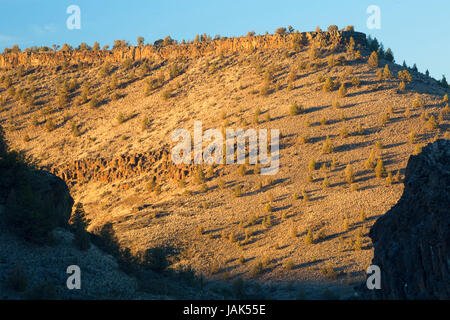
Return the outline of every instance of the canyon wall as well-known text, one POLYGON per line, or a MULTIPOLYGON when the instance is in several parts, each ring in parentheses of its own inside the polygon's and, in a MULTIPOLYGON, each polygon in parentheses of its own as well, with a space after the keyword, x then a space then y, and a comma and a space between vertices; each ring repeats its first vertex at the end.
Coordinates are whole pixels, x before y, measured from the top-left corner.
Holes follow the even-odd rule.
POLYGON ((175 165, 170 159, 170 151, 166 148, 162 148, 161 150, 145 153, 121 155, 111 159, 97 158, 88 158, 73 161, 58 167, 46 168, 53 174, 61 178, 69 185, 80 184, 86 183, 92 181, 98 181, 108 183, 119 180, 124 180, 142 175, 150 175, 157 181, 162 181, 166 179, 173 179, 175 182, 185 178, 191 176, 195 169, 194 165, 183 165, 185 164, 175 165))
MULTIPOLYGON (((283 49, 292 47, 292 43, 294 38, 298 39, 298 35, 292 34, 281 35, 275 34, 276 35, 252 36, 229 38, 222 38, 208 42, 177 44, 162 46, 149 45, 143 46, 132 46, 110 50, 102 50, 96 51, 88 50, 78 51, 78 50, 50 52, 24 52, 0 54, 0 68, 7 69, 19 66, 59 66, 64 63, 75 64, 83 63, 92 64, 99 64, 106 61, 114 63, 120 63, 126 59, 130 59, 134 61, 145 59, 152 61, 157 61, 162 59, 183 58, 191 58, 213 54, 241 52, 245 51, 263 49, 283 49)), ((352 37, 357 45, 365 45, 367 36, 363 33, 351 31, 336 31, 334 32, 308 32, 300 33, 300 35, 306 43, 319 42, 327 44, 345 44, 352 37)))
POLYGON ((418 156, 413 156, 409 159, 405 174, 404 191, 402 196, 398 203, 383 216, 376 221, 369 234, 373 242, 375 250, 372 264, 379 266, 381 271, 381 289, 370 291, 363 286, 363 292, 372 298, 387 299, 450 299, 450 293, 450 156, 450 140, 439 140, 426 146, 418 156))

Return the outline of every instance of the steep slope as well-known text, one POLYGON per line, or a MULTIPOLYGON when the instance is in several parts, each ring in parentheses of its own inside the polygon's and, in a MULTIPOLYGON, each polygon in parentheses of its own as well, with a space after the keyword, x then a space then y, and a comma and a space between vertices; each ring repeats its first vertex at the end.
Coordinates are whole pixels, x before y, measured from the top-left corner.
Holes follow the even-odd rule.
MULTIPOLYGON (((73 234, 67 230, 67 223, 72 211, 73 200, 65 183, 60 179, 47 172, 30 168, 14 159, 14 153, 8 154, 0 151, 0 241, 0 298, 5 299, 27 298, 32 299, 71 299, 130 298, 136 296, 137 282, 119 270, 116 260, 94 246, 84 253, 73 245, 73 234), (65 286, 68 275, 65 270, 71 265, 79 265, 82 271, 82 288, 78 290, 70 290, 65 286)), ((4 137, 0 133, 0 140, 4 137)))
POLYGON ((83 203, 92 221, 91 230, 111 221, 121 244, 135 253, 156 246, 174 248, 173 266, 191 266, 208 277, 219 279, 252 278, 264 283, 275 281, 301 281, 311 283, 343 283, 359 281, 373 254, 367 229, 400 198, 403 188, 401 179, 408 158, 419 145, 445 135, 448 127, 448 108, 442 98, 446 92, 435 80, 409 69, 412 80, 399 92, 398 72, 404 68, 381 58, 377 66, 367 64, 371 51, 365 44, 365 35, 358 34, 326 33, 308 34, 297 39, 295 34, 222 39, 208 43, 120 49, 104 53, 69 53, 47 54, 42 61, 64 59, 65 63, 6 58, 0 61, 17 61, 14 69, 5 69, 4 74, 12 79, 10 86, 23 89, 35 99, 21 98, 4 85, 0 93, 5 100, 0 118, 7 128, 7 136, 14 146, 39 159, 40 164, 66 180, 75 199, 83 203), (247 166, 243 176, 235 165, 204 166, 207 186, 195 183, 196 166, 176 167, 170 162, 171 134, 177 128, 193 130, 193 120, 201 120, 204 128, 275 128, 281 130, 280 170, 275 176, 267 178, 254 173, 254 166, 247 166), (365 164, 372 151, 374 161, 380 159, 393 176, 389 185, 385 177, 376 178, 374 168, 365 164), (294 102, 305 107, 301 115, 289 115, 289 109, 294 102), (332 153, 322 152, 327 136, 333 141, 332 153), (346 168, 350 164, 354 174, 352 185, 346 182, 346 168), (437 118, 441 117, 437 128, 426 124, 430 116, 437 118), (323 89, 328 77, 334 84, 329 91, 323 89), (242 186, 242 196, 235 197, 236 185, 242 186), (353 50, 349 49, 349 36, 356 38, 353 50), (310 160, 315 160, 317 170, 308 170, 310 160), (309 229, 314 240, 311 245, 306 240, 309 229), (346 94, 338 94, 341 83, 346 87, 346 94), (144 61, 138 52, 150 52, 144 61), (382 74, 386 64, 392 76, 382 74))

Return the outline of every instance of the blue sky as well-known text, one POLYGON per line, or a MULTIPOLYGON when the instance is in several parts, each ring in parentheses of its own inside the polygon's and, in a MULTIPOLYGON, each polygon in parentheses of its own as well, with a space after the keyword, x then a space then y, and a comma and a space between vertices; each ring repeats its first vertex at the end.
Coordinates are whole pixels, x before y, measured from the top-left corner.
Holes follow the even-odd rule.
POLYGON ((258 34, 271 33, 278 27, 291 25, 301 31, 312 31, 317 25, 324 29, 332 23, 342 27, 352 24, 357 30, 376 37, 394 52, 396 62, 402 63, 405 59, 408 65, 416 63, 420 71, 429 70, 432 76, 440 79, 444 73, 450 79, 450 1, 438 0, 421 1, 415 0, 387 0, 381 1, 351 0, 289 1, 244 0, 238 1, 198 0, 184 1, 166 0, 162 1, 144 0, 130 0, 126 1, 108 0, 0 0, 0 51, 17 43, 22 49, 26 47, 67 43, 76 46, 81 42, 86 42, 91 45, 97 40, 101 46, 107 44, 111 46, 114 39, 124 39, 135 45, 137 36, 143 36, 146 42, 153 42, 168 35, 177 40, 191 40, 198 34, 206 33, 210 35, 235 36, 244 35, 252 29, 258 34), (66 12, 67 6, 74 4, 81 8, 81 30, 70 30, 66 28, 66 21, 69 16, 66 12), (381 28, 369 30, 366 24, 369 15, 366 10, 369 5, 376 5, 380 8, 381 28))

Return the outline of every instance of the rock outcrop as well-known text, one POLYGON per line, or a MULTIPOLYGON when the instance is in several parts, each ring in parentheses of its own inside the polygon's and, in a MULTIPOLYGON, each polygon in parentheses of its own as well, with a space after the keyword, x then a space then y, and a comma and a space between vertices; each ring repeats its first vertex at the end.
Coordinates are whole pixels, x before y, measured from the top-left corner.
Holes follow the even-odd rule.
MULTIPOLYGON (((67 228, 74 202, 64 181, 48 172, 36 169, 14 151, 9 152, 3 147, 0 152, 0 299, 72 299, 137 298, 137 280, 120 271, 116 259, 94 246, 85 251, 81 251, 73 244, 74 235, 67 228), (81 270, 81 289, 69 290, 66 285, 67 269, 71 265, 78 265, 81 270), (47 242, 38 241, 48 234, 47 242)), ((5 144, 0 126, 0 147, 5 144)))
POLYGON ((124 180, 144 174, 150 175, 158 181, 162 181, 166 179, 172 179, 176 181, 192 176, 196 166, 183 164, 177 165, 173 164, 169 150, 166 147, 159 150, 136 154, 124 154, 111 159, 99 158, 85 158, 66 163, 60 166, 47 168, 51 173, 61 178, 69 185, 80 184, 93 181, 98 181, 108 183, 119 180, 124 180))
POLYGON ((370 232, 375 249, 372 264, 381 267, 381 290, 364 290, 368 297, 383 299, 450 299, 450 155, 450 140, 439 140, 426 146, 419 155, 410 157, 405 174, 404 192, 399 202, 375 223, 370 232))
MULTIPOLYGON (((93 64, 99 64, 105 61, 115 63, 120 63, 126 59, 130 59, 136 61, 147 59, 151 61, 158 61, 162 59, 183 58, 191 58, 213 54, 241 52, 250 50, 263 49, 270 49, 291 48, 293 39, 296 34, 237 37, 233 38, 222 38, 212 41, 195 43, 177 44, 162 46, 155 45, 137 46, 132 46, 110 50, 105 50, 91 51, 87 50, 81 51, 76 50, 52 52, 18 52, 14 53, 0 54, 0 68, 13 68, 21 65, 26 66, 46 66, 53 67, 60 66, 65 63, 73 65, 82 63, 93 64)), ((349 31, 335 31, 333 32, 306 32, 300 33, 306 43, 310 43, 314 41, 327 44, 333 43, 338 44, 344 44, 352 37, 357 45, 364 45, 366 41, 366 37, 364 33, 349 31)))

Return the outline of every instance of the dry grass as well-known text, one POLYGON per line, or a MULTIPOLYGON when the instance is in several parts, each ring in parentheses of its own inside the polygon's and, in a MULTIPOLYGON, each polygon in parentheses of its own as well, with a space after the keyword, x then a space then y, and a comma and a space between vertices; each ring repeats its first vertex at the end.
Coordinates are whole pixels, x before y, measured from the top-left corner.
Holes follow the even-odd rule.
POLYGON ((154 62, 155 69, 142 77, 135 67, 109 66, 108 73, 100 66, 68 72, 55 72, 50 68, 41 68, 34 81, 29 75, 14 79, 16 89, 35 85, 37 103, 30 106, 19 99, 10 97, 11 90, 0 84, 0 118, 12 147, 23 150, 40 161, 43 166, 56 167, 69 161, 100 157, 108 159, 121 155, 140 153, 172 145, 170 134, 177 128, 193 129, 193 120, 203 120, 203 128, 221 128, 226 120, 226 126, 237 128, 244 123, 253 128, 276 128, 282 131, 279 172, 267 182, 249 166, 217 166, 213 175, 202 173, 187 176, 180 187, 178 181, 162 177, 151 189, 159 192, 144 192, 150 173, 109 183, 97 181, 85 182, 71 186, 71 192, 76 201, 82 201, 94 227, 112 221, 120 243, 134 251, 163 244, 182 249, 189 245, 195 251, 189 258, 177 260, 177 265, 190 264, 193 269, 210 277, 218 277, 223 269, 230 268, 229 273, 271 281, 309 280, 329 282, 337 277, 327 264, 321 272, 325 260, 347 273, 361 272, 374 255, 367 235, 358 236, 353 222, 364 221, 368 228, 400 198, 403 186, 392 172, 403 172, 409 157, 437 135, 444 136, 448 124, 441 104, 443 90, 431 81, 416 81, 419 76, 414 73, 405 90, 398 92, 399 79, 395 76, 402 68, 390 64, 391 79, 378 81, 375 69, 367 64, 368 52, 362 52, 364 59, 344 65, 328 60, 327 52, 306 49, 291 55, 283 54, 284 49, 226 54, 221 57, 203 57, 186 60, 182 73, 170 76, 171 61, 165 65, 154 62), (63 110, 59 109, 57 91, 59 78, 76 78, 81 87, 74 88, 63 110), (355 239, 354 250, 341 250, 340 233, 346 239, 355 239), (270 260, 282 263, 264 263, 264 256, 277 242, 284 243, 271 253, 270 260), (319 236, 325 226, 327 236, 317 241, 309 240, 308 234, 319 236), (424 107, 429 116, 425 122, 418 118, 424 107), (385 156, 389 158, 380 169, 374 170, 385 156), (348 76, 348 68, 358 71, 358 76, 348 76), (212 73, 209 58, 218 60, 212 73), (346 75, 352 86, 343 86, 342 80, 346 75), (63 122, 65 111, 72 116, 71 121, 63 122), (77 132, 72 135, 72 122, 76 124, 77 132), (113 96, 115 90, 120 90, 120 99, 113 96), (118 89, 104 91, 104 85, 118 89), (211 203, 206 207, 199 206, 204 202, 211 203), (235 257, 230 262, 222 257, 235 257), (320 173, 315 171, 327 163, 320 173), (343 223, 342 214, 349 215, 343 223), (294 260, 296 267, 288 267, 294 260), (121 112, 125 117, 118 121, 121 112), (317 82, 319 73, 323 79, 317 82))

